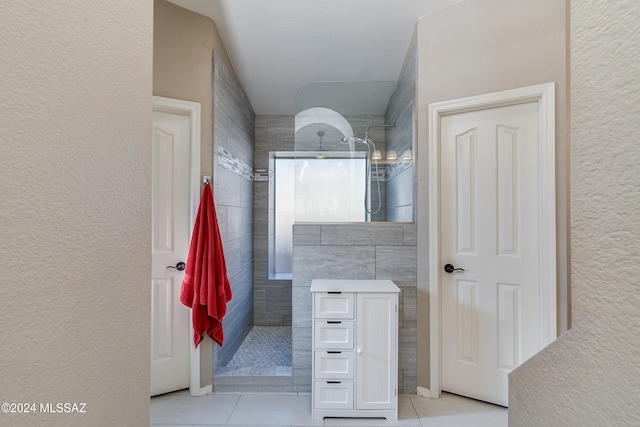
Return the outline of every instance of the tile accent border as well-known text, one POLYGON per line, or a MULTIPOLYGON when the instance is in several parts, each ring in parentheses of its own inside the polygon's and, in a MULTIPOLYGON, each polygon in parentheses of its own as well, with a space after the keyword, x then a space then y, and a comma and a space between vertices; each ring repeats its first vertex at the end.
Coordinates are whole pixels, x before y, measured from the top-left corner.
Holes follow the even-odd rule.
POLYGON ((240 159, 236 157, 228 150, 222 146, 218 146, 217 161, 218 165, 225 169, 238 175, 250 181, 254 181, 254 172, 252 167, 240 159))
POLYGON ((270 170, 264 169, 255 169, 254 176, 254 181, 259 182, 268 182, 274 178, 274 172, 270 170))

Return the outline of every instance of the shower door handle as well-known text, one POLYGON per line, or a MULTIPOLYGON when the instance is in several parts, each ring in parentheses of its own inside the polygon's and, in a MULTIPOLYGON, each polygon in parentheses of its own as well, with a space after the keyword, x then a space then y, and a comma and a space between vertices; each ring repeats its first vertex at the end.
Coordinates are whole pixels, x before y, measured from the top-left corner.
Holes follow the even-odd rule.
POLYGON ((183 262, 179 262, 174 266, 167 266, 166 269, 171 269, 169 268, 175 269, 179 271, 181 271, 185 270, 186 264, 183 262))

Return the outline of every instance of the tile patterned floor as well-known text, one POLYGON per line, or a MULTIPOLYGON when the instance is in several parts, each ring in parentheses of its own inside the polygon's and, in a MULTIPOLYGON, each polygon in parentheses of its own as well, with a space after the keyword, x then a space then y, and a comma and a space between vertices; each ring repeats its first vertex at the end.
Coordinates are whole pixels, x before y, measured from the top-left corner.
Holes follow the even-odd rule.
POLYGON ((413 395, 401 395, 398 400, 399 408, 398 420, 330 418, 315 421, 311 417, 311 395, 291 393, 276 394, 256 393, 220 393, 199 397, 191 397, 186 390, 151 398, 151 427, 210 427, 223 426, 252 427, 256 426, 271 427, 349 426, 354 427, 396 426, 413 427, 506 427, 508 423, 508 412, 505 408, 445 393, 438 399, 429 399, 413 395))
POLYGON ((256 367, 287 366, 291 366, 291 326, 254 326, 250 331, 243 342, 227 365, 230 368, 235 368, 251 366, 256 367))
POLYGON ((291 326, 253 326, 243 342, 227 365, 216 369, 215 373, 216 377, 241 376, 290 376, 292 371, 291 334, 291 326))

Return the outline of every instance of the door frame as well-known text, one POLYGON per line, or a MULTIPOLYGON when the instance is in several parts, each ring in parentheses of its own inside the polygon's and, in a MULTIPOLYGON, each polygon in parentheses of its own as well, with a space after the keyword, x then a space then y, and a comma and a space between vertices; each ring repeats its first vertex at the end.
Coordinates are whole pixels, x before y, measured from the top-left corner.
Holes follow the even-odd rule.
POLYGON ((542 244, 539 251, 540 258, 541 288, 540 320, 541 326, 540 344, 541 348, 549 344, 557 338, 557 288, 556 265, 555 150, 555 82, 543 84, 471 97, 429 104, 429 211, 429 300, 430 390, 422 390, 428 397, 437 398, 441 395, 441 295, 440 218, 440 123, 442 116, 533 102, 538 102, 540 171, 540 187, 539 199, 542 203, 540 215, 540 230, 539 237, 542 244))
MULTIPOLYGON (((153 96, 152 107, 153 111, 177 114, 189 117, 190 133, 190 145, 191 149, 190 156, 190 222, 189 227, 190 233, 193 228, 200 200, 201 181, 200 176, 201 126, 201 107, 200 103, 158 96, 153 96)), ((190 346, 190 373, 189 388, 191 396, 199 396, 212 393, 212 384, 205 387, 200 387, 200 347, 190 346)), ((193 323, 192 316, 190 316, 190 337, 193 337, 193 323)), ((191 344, 192 339, 188 340, 191 344)))

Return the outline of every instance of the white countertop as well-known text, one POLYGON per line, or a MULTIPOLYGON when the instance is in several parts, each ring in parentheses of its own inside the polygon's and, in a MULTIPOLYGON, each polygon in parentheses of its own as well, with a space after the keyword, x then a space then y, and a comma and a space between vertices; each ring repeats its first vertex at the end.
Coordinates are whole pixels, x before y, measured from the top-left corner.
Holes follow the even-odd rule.
POLYGON ((318 279, 313 279, 311 285, 310 292, 400 292, 400 289, 390 280, 340 280, 318 279))

